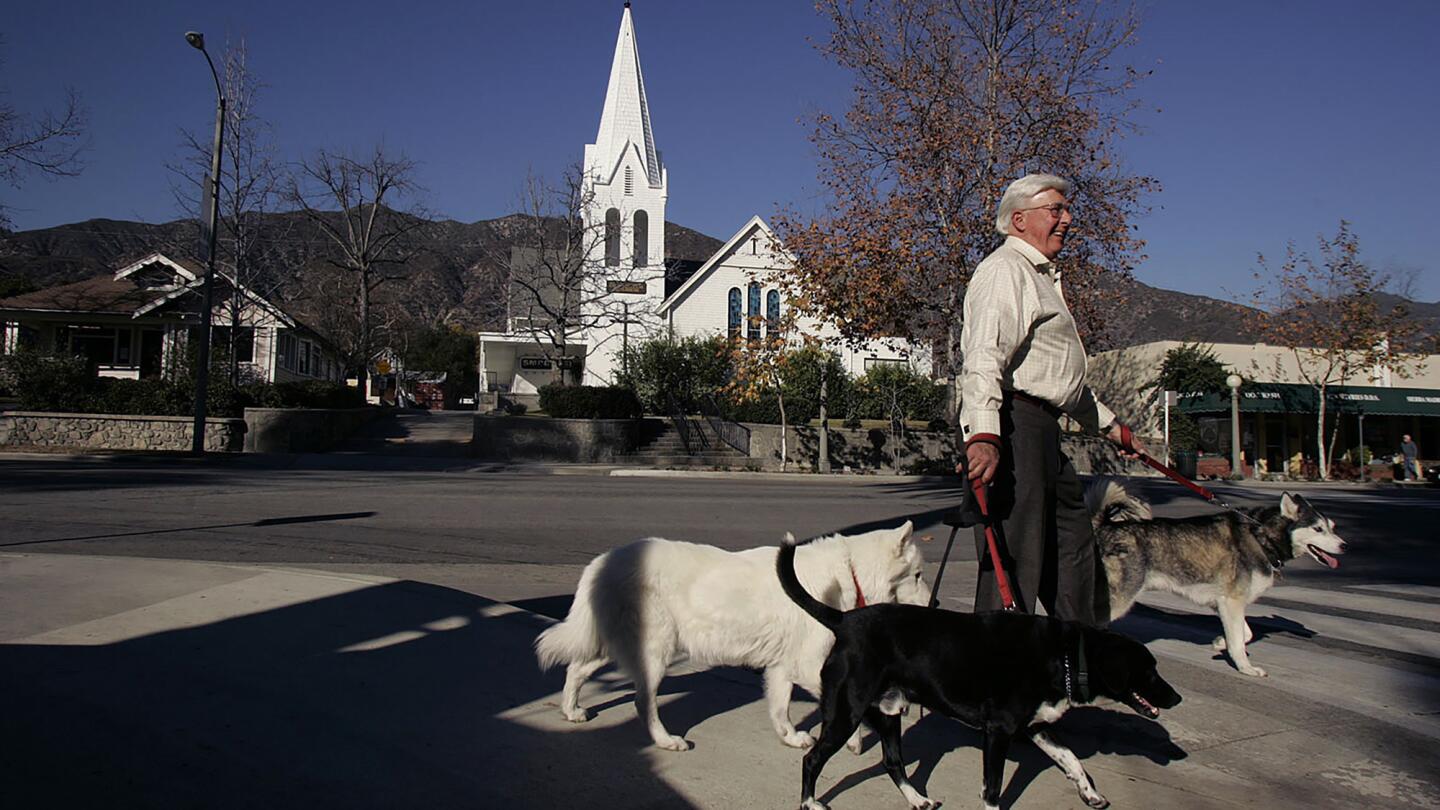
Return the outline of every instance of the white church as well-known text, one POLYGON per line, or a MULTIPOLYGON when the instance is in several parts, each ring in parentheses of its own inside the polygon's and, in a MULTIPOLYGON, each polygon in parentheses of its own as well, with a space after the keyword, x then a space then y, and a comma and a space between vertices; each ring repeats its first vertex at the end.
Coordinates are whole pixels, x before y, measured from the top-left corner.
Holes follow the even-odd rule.
MULTIPOLYGON (((588 185, 585 231, 604 235, 591 246, 590 266, 605 268, 585 293, 584 326, 566 340, 566 357, 560 359, 512 314, 504 332, 480 332, 480 380, 491 401, 500 394, 524 401, 550 382, 582 380, 587 385, 611 385, 619 368, 619 353, 624 345, 667 335, 676 338, 725 334, 735 338, 760 338, 787 306, 779 281, 795 263, 761 217, 753 215, 726 243, 666 295, 665 205, 669 194, 669 177, 654 139, 629 2, 624 7, 596 141, 585 146, 582 171, 588 185)), ((858 376, 879 363, 909 364, 922 374, 931 372, 929 350, 901 340, 874 340, 855 348, 838 339, 839 330, 803 316, 796 319, 799 333, 821 339, 838 354, 850 374, 858 376)))

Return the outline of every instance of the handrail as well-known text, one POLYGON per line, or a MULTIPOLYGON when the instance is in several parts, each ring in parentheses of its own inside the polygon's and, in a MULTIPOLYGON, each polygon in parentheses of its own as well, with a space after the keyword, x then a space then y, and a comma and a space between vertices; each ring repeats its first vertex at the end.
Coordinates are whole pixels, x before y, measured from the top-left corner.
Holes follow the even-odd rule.
POLYGON ((701 401, 702 406, 701 411, 712 430, 720 440, 737 451, 748 456, 750 452, 750 430, 737 422, 725 418, 712 394, 706 394, 701 401))
POLYGON ((672 423, 675 427, 687 455, 694 455, 695 451, 692 446, 692 426, 672 393, 667 393, 667 403, 672 423))

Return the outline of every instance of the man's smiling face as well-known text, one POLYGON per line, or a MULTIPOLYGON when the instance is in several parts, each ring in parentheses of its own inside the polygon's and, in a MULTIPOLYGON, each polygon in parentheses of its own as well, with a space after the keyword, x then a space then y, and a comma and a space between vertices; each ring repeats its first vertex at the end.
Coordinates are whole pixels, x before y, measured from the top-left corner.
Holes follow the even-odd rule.
POLYGON ((1054 259, 1063 247, 1066 235, 1072 220, 1067 199, 1059 190, 1049 189, 1033 197, 1030 204, 1016 213, 1012 225, 1013 233, 1033 246, 1049 259, 1054 259))

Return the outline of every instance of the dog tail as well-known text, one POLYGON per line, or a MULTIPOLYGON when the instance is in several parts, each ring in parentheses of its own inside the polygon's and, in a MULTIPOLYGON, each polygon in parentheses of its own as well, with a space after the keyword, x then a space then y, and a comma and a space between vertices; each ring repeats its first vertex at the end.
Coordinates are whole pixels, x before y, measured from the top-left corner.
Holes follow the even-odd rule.
POLYGON ((806 590, 796 574, 794 562, 798 544, 793 535, 787 534, 780 548, 776 560, 776 569, 782 588, 789 598, 807 613, 833 632, 842 622, 843 612, 827 605, 815 598, 806 590))
POLYGON ((591 661, 603 654, 602 644, 597 627, 592 600, 593 582, 605 554, 586 567, 577 586, 574 600, 565 620, 548 628, 539 635, 534 644, 537 660, 542 671, 575 661, 591 661))
POLYGON ((1100 478, 1093 481, 1087 486, 1085 493, 1086 506, 1091 516, 1092 526, 1097 529, 1106 524, 1150 520, 1154 516, 1148 503, 1131 493, 1120 483, 1111 479, 1100 478))

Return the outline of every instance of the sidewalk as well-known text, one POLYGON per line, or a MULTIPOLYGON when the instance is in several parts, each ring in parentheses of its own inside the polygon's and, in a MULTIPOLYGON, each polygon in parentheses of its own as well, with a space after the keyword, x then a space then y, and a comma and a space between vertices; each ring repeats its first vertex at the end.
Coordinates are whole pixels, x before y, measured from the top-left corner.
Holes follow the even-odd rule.
MULTIPOLYGON (((555 703, 563 676, 537 673, 530 643, 551 619, 462 590, 354 573, 71 555, 0 554, 0 727, 7 752, 0 762, 7 805, 15 807, 430 808, 546 807, 667 808, 794 807, 798 802, 801 752, 783 747, 769 728, 757 675, 732 668, 698 673, 679 665, 662 684, 662 717, 695 746, 688 753, 656 752, 635 720, 627 685, 608 675, 583 693, 596 718, 582 726, 563 722, 555 703)), ((1433 691, 1357 694, 1364 674, 1341 661, 1307 681, 1292 656, 1315 653, 1303 640, 1254 651, 1273 675, 1264 681, 1241 677, 1192 638, 1198 634, 1152 610, 1126 632, 1149 631, 1163 672, 1186 700, 1156 724, 1119 707, 1076 709, 1057 729, 1116 808, 1440 806, 1433 765, 1440 750, 1440 721, 1414 706, 1433 700, 1433 691), (1404 725, 1362 708, 1371 700, 1391 703, 1404 725)), ((978 806, 980 756, 976 734, 949 720, 913 712, 905 724, 908 767, 928 794, 952 807, 978 806)), ((870 746, 859 758, 842 751, 825 770, 820 794, 835 810, 906 807, 870 746)), ((1003 807, 1084 807, 1062 773, 1031 745, 1018 744, 1007 767, 1003 807)), ((974 577, 973 564, 946 571, 947 604, 963 602, 974 577)), ((805 728, 815 722, 811 700, 798 697, 792 712, 805 728)), ((514 578, 494 570, 495 594, 514 578)), ((554 612, 564 601, 532 599, 554 612)))

